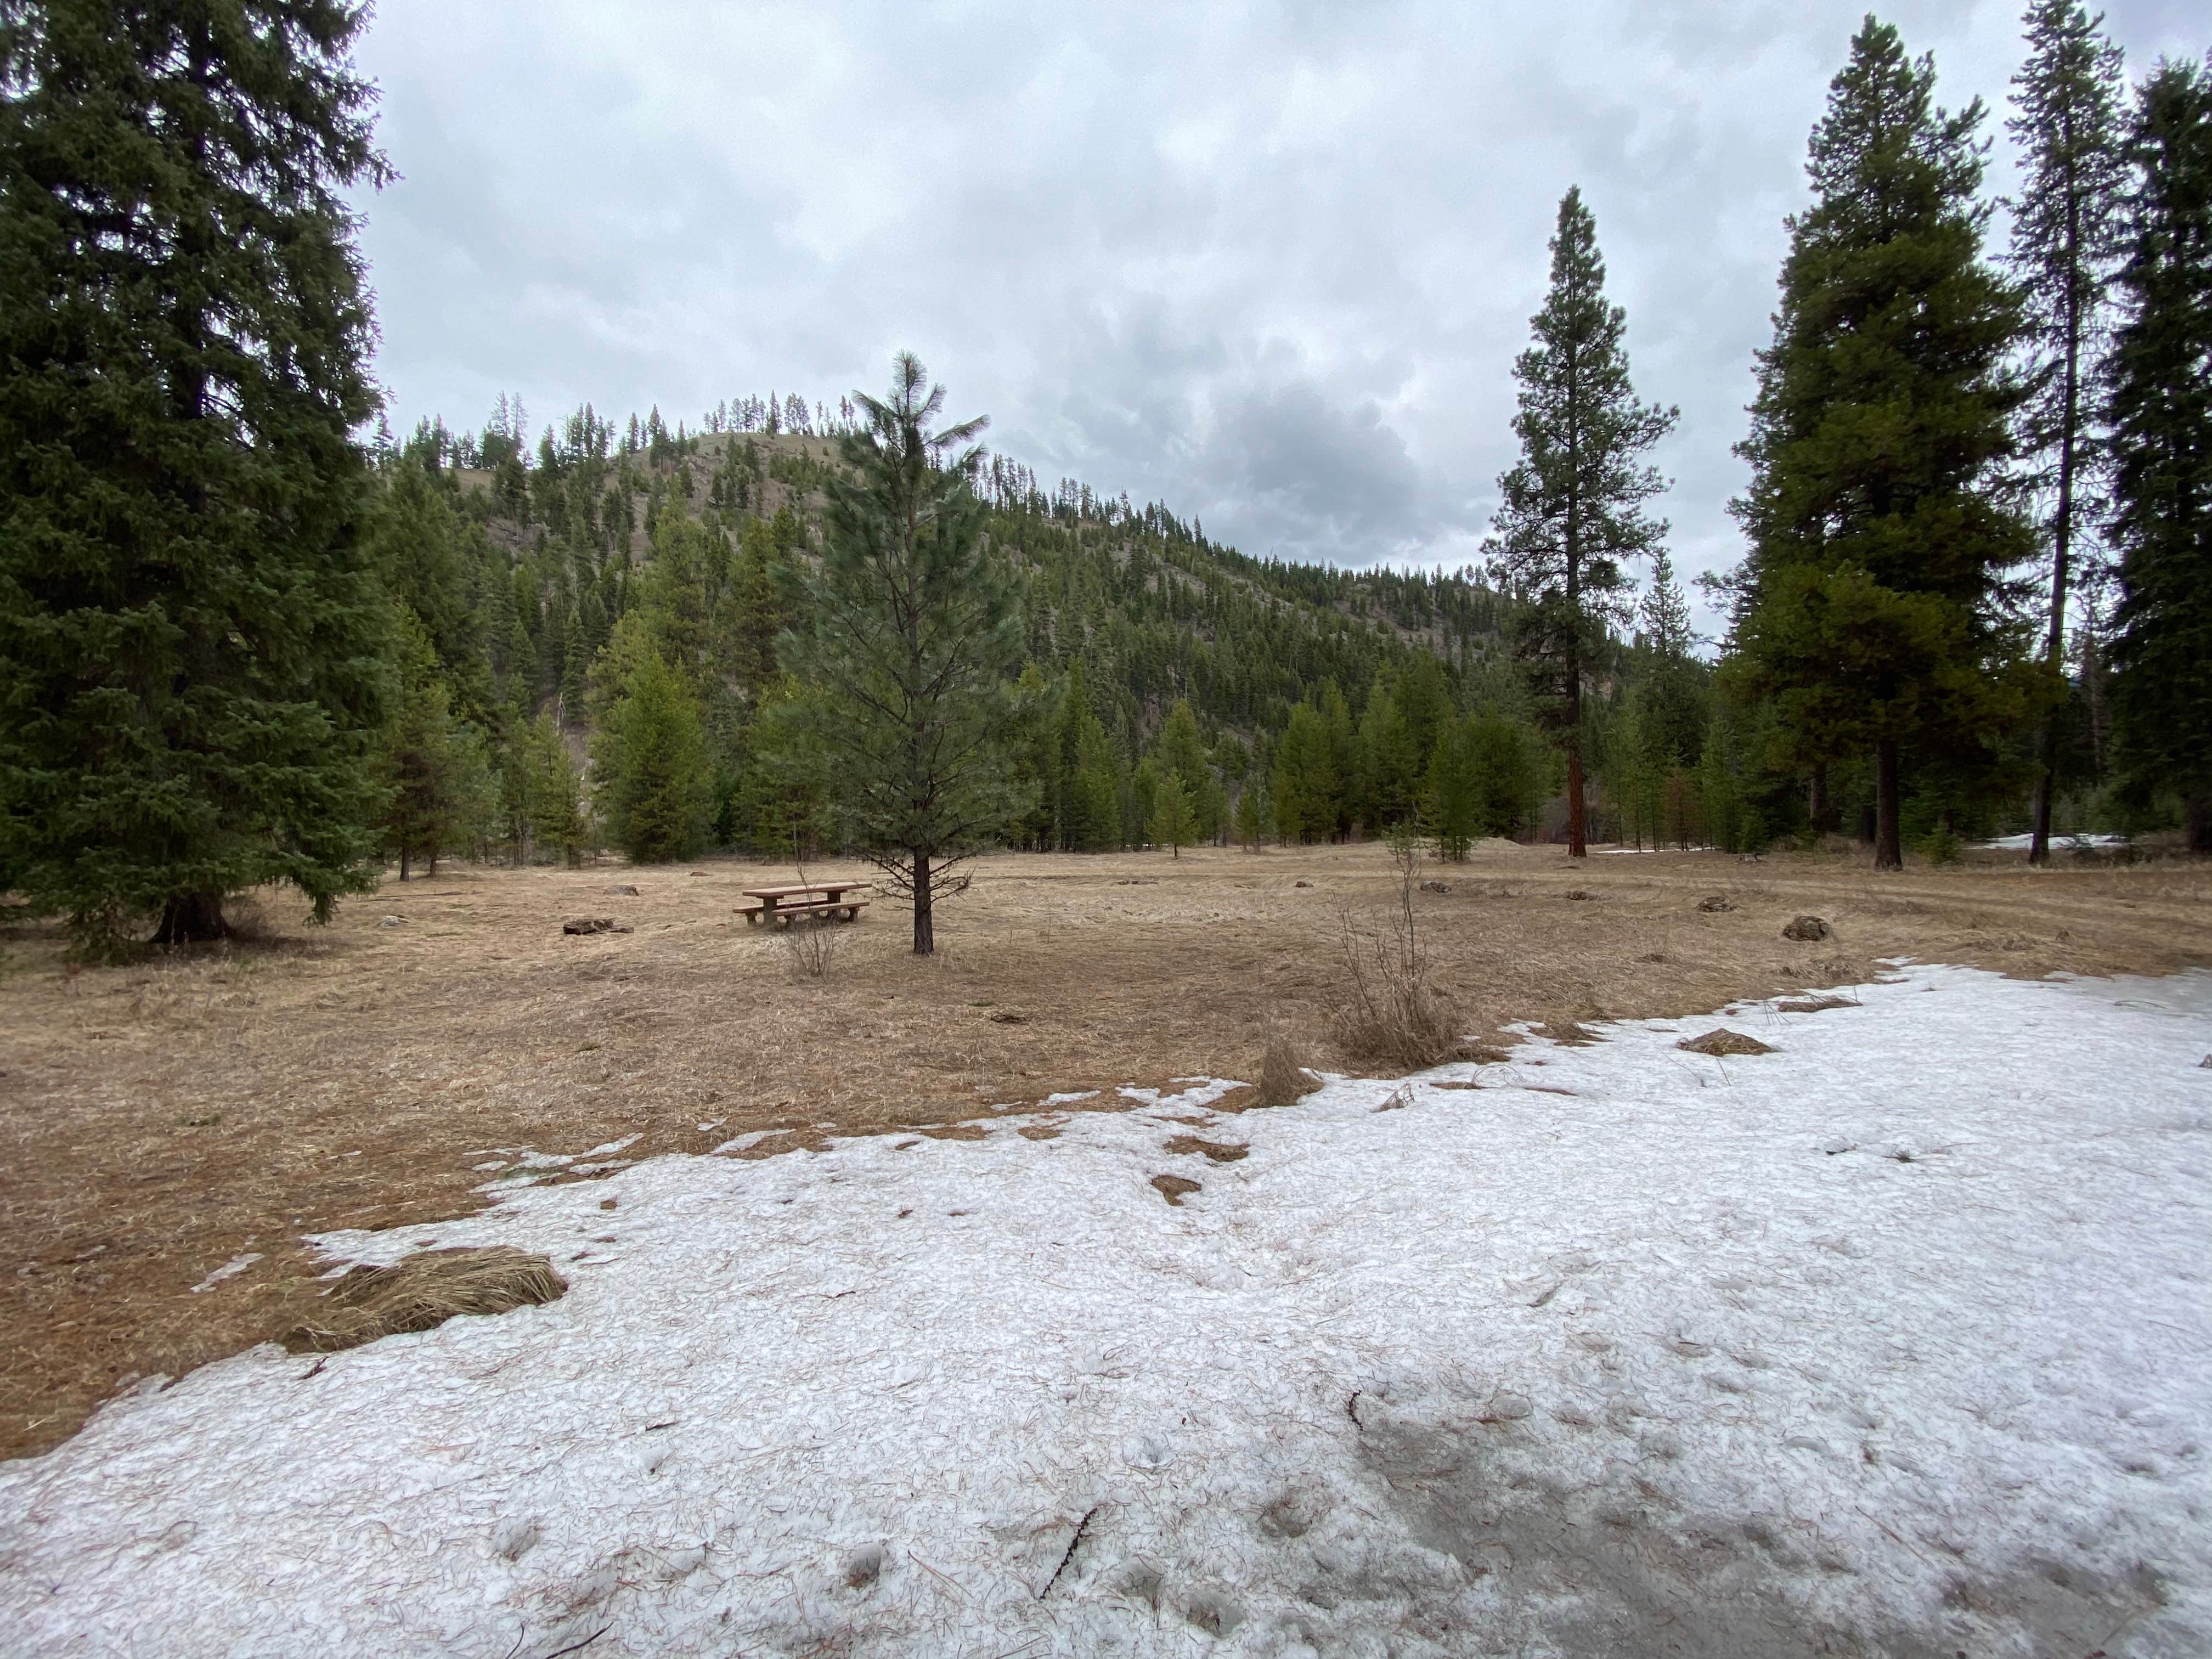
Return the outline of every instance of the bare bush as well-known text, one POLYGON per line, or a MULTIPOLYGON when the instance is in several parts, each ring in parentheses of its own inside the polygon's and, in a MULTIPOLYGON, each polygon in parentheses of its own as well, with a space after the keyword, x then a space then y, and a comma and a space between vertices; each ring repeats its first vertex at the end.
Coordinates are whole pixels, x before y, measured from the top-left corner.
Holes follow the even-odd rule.
POLYGON ((1321 1079, 1307 1067, 1305 1054, 1287 1031, 1279 1026, 1270 1030, 1259 1086, 1260 1104, 1266 1107, 1286 1106, 1323 1086, 1321 1079))
POLYGON ((840 924, 826 915, 793 917, 783 934, 789 961, 795 975, 803 979, 826 980, 836 956, 841 937, 840 924))
POLYGON ((1453 1055, 1459 1042, 1454 1008, 1432 982, 1431 965, 1419 933, 1414 902, 1422 861, 1419 842, 1410 835, 1393 839, 1391 851, 1401 875, 1399 899, 1387 934, 1361 936, 1346 914, 1342 919, 1342 949, 1349 986, 1332 1019, 1332 1036, 1350 1058, 1415 1068, 1435 1065, 1453 1055))

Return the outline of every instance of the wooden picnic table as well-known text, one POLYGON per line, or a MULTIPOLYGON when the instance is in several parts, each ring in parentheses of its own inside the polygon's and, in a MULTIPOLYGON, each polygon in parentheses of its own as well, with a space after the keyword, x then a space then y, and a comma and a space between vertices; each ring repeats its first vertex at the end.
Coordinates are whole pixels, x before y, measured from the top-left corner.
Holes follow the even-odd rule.
POLYGON ((757 902, 736 908, 737 913, 745 915, 750 924, 785 922, 799 915, 830 915, 846 921, 857 921, 858 911, 867 904, 868 900, 847 898, 846 895, 870 888, 872 883, 864 880, 841 880, 741 890, 745 896, 757 902))

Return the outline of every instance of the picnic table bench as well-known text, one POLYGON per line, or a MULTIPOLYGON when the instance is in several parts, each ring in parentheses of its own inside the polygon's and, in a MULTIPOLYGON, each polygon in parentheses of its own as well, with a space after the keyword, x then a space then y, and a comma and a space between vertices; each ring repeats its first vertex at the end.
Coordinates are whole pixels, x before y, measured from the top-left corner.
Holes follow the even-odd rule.
POLYGON ((805 915, 853 922, 871 901, 847 896, 868 890, 872 884, 866 881, 841 881, 796 884, 740 890, 753 902, 732 908, 735 914, 744 915, 750 926, 768 923, 788 927, 793 919, 805 915))

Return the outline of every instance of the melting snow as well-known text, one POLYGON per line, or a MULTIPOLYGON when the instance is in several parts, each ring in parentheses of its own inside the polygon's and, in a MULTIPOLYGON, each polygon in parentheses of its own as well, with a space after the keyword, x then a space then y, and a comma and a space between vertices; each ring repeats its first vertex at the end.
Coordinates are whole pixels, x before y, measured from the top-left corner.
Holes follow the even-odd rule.
POLYGON ((193 1294, 202 1293, 242 1273, 264 1258, 261 1252, 247 1252, 236 1256, 212 1271, 201 1281, 190 1288, 193 1294))
MULTIPOLYGON (((1593 1047, 1527 1043, 1507 1065, 1447 1067, 1408 1084, 1340 1080, 1291 1109, 1221 1116, 1196 1105, 1226 1083, 1167 1097, 1244 1158, 1174 1155, 1148 1111, 1069 1115, 1044 1142, 999 1119, 981 1141, 859 1139, 757 1162, 664 1156, 593 1183, 518 1189, 435 1237, 545 1251, 572 1280, 565 1299, 307 1362, 265 1347, 118 1400, 56 1452, 0 1468, 0 1620, 11 1653, 507 1655, 923 1654, 1933 1654, 2201 1655, 2212 1649, 2212 1075, 2203 1070, 2212 981, 2033 983, 1938 968, 1859 990, 1863 1005, 1796 1017, 1756 1004, 1733 1012, 1778 1053, 1723 1061, 1680 1053, 1671 1023, 1608 1024, 1593 1047), (1148 1182, 1164 1173, 1203 1183, 1174 1208, 1148 1182)), ((320 1242, 338 1260, 393 1260, 415 1237, 343 1234, 320 1242)))

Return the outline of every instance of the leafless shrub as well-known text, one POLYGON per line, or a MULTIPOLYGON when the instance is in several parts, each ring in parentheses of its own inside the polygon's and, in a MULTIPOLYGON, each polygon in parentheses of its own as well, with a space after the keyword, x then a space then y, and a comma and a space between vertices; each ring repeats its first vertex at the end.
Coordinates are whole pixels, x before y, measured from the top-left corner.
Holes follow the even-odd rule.
POLYGON ((801 979, 826 980, 836 958, 841 938, 840 924, 826 915, 795 916, 786 928, 783 935, 788 959, 794 975, 801 979))
POLYGON ((1321 1079, 1307 1067, 1305 1054, 1287 1030, 1279 1026, 1270 1030, 1259 1086, 1260 1104, 1266 1107, 1285 1107, 1323 1086, 1321 1079))
POLYGON ((1394 838, 1390 850, 1401 874, 1399 900, 1387 934, 1361 936, 1346 914, 1342 920, 1342 946, 1348 988, 1332 1019, 1332 1036, 1346 1054, 1356 1060, 1385 1062, 1411 1068, 1434 1065, 1449 1057, 1459 1046, 1454 1010, 1432 982, 1430 963, 1419 933, 1414 903, 1422 862, 1419 842, 1410 836, 1394 838))

